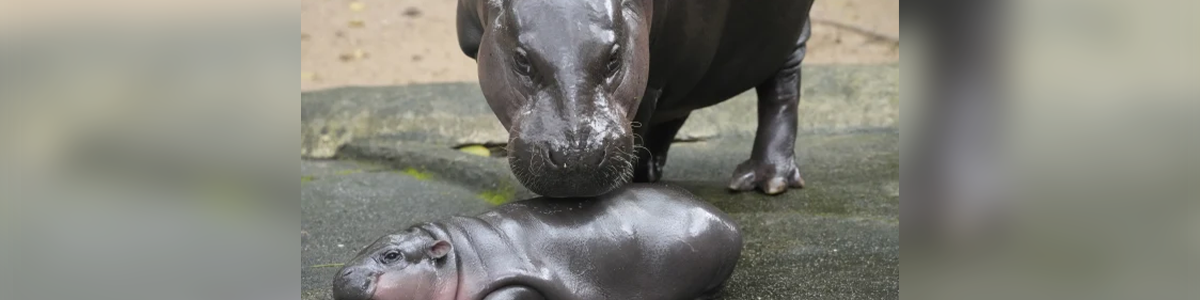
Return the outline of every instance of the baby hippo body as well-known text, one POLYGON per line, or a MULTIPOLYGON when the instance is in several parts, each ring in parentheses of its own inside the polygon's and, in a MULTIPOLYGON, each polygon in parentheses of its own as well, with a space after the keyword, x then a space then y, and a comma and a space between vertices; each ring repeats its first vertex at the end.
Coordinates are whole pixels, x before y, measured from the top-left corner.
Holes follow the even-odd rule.
POLYGON ((506 204, 474 217, 459 217, 413 226, 406 231, 381 237, 361 251, 339 271, 333 286, 334 298, 340 300, 398 300, 595 299, 705 299, 718 292, 731 275, 739 258, 743 243, 737 226, 727 215, 682 189, 656 184, 632 184, 611 193, 594 198, 538 198, 506 204))

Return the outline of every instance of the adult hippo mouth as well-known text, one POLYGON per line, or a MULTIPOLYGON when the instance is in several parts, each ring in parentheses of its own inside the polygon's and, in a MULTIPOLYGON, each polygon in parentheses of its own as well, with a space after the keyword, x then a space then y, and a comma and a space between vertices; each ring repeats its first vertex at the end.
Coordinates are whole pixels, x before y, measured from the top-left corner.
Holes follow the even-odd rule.
POLYGON ((630 182, 633 176, 633 162, 636 157, 632 153, 633 142, 627 126, 617 125, 621 121, 593 119, 582 123, 593 125, 586 128, 562 130, 562 126, 526 125, 554 122, 543 117, 539 120, 531 120, 523 122, 510 131, 510 141, 508 145, 508 157, 510 168, 523 185, 534 192, 547 197, 589 197, 604 194, 630 182))

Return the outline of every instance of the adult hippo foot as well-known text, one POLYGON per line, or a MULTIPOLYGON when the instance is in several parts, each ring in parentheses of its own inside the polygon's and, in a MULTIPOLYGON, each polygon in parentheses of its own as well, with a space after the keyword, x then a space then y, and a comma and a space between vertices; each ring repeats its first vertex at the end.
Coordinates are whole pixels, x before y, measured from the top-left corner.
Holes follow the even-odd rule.
POLYGON ((805 183, 792 157, 778 162, 751 159, 747 160, 738 165, 728 188, 737 191, 749 191, 757 188, 767 194, 774 195, 785 192, 789 188, 799 189, 804 187, 805 183))
POLYGON ((747 191, 757 188, 767 194, 772 195, 783 193, 789 188, 803 188, 805 184, 797 168, 795 161, 795 146, 798 123, 797 107, 800 93, 799 89, 801 76, 800 64, 806 54, 806 44, 811 32, 809 23, 806 22, 797 46, 784 67, 772 77, 756 87, 758 99, 758 126, 752 151, 751 158, 738 165, 734 172, 729 188, 738 191, 747 191))

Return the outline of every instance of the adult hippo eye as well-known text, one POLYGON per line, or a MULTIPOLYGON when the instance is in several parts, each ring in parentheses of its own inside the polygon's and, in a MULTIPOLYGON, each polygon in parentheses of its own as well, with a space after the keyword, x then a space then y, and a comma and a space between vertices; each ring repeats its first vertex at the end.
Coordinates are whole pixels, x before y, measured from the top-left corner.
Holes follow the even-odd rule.
POLYGON ((531 74, 532 68, 529 61, 526 53, 522 50, 518 50, 515 52, 513 61, 514 63, 514 68, 519 75, 528 76, 531 74))
POLYGON ((619 50, 619 46, 614 46, 610 52, 609 60, 606 65, 606 77, 613 77, 620 71, 621 63, 621 56, 619 50))
POLYGON ((403 257, 402 256, 402 255, 399 251, 395 250, 390 250, 386 252, 381 256, 381 263, 385 264, 389 264, 403 257))

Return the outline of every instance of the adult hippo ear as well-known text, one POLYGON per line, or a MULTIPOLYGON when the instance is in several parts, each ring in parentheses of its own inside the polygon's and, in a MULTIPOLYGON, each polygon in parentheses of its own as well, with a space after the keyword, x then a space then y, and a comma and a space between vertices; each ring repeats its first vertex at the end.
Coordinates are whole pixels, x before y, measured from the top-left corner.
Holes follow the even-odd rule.
POLYGON ((429 245, 426 251, 427 256, 433 259, 440 259, 448 255, 453 248, 450 242, 443 240, 436 240, 429 245))

